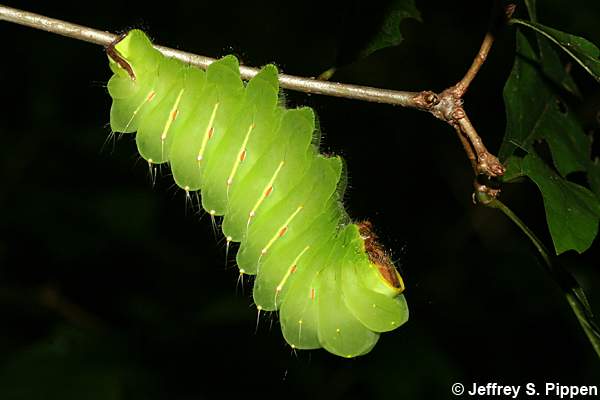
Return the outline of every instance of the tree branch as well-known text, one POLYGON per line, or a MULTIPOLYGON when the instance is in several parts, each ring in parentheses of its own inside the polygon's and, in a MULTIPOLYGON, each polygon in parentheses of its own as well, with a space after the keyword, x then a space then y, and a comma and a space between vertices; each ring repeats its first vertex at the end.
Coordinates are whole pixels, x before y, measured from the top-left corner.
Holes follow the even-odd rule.
MULTIPOLYGON (((279 78, 281 87, 291 90, 323 95, 396 105, 411 108, 422 108, 417 97, 422 96, 422 92, 397 91, 350 84, 345 84, 295 76, 280 73, 279 78)), ((117 35, 111 33, 17 9, 0 5, 0 19, 18 24, 88 42, 101 45, 106 47, 116 39, 117 35)), ((166 56, 175 58, 189 64, 205 69, 216 59, 160 46, 154 46, 166 56)), ((258 73, 260 69, 240 65, 240 74, 242 79, 249 80, 258 73)))
MULTIPOLYGON (((460 81, 437 95, 435 103, 427 109, 437 118, 445 121, 454 127, 469 159, 476 175, 482 174, 489 178, 494 178, 504 175, 505 167, 501 164, 497 157, 489 152, 481 139, 463 107, 463 96, 486 60, 491 49, 497 30, 504 26, 515 10, 515 4, 510 4, 502 8, 500 0, 495 0, 488 30, 485 35, 479 50, 469 69, 460 81)), ((480 184, 476 178, 475 183, 476 193, 484 192, 489 196, 493 198, 497 197, 501 191, 497 188, 493 188, 480 184)))
POLYGON ((490 51, 496 35, 496 33, 511 17, 514 12, 516 6, 511 4, 502 9, 500 1, 495 1, 490 20, 490 24, 488 30, 485 35, 479 50, 469 69, 463 78, 455 86, 456 96, 461 97, 465 94, 468 88, 475 77, 486 60, 490 51))
POLYGON ((490 177, 494 177, 503 176, 505 169, 496 156, 492 155, 487 149, 463 109, 459 109, 458 111, 462 110, 462 115, 458 112, 455 113, 457 123, 461 130, 470 141, 477 157, 477 173, 485 174, 490 177))
POLYGON ((474 152, 472 147, 469 141, 459 126, 455 126, 455 130, 460 141, 465 151, 473 169, 474 173, 476 174, 478 173, 477 168, 477 159, 474 152))
POLYGON ((491 32, 487 32, 482 43, 480 48, 472 64, 467 72, 463 78, 455 85, 456 95, 458 97, 462 97, 465 93, 477 74, 487 58, 488 55, 494 41, 494 35, 491 34, 491 32))

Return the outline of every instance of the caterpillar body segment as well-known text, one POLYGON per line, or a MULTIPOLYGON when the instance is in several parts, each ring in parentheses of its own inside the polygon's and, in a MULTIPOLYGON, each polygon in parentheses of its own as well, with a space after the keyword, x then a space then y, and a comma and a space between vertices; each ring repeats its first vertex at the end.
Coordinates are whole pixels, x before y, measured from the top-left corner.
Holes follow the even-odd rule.
POLYGON ((136 132, 136 143, 141 156, 151 164, 169 163, 176 183, 187 192, 200 191, 203 208, 213 216, 223 216, 222 229, 228 241, 241 242, 236 258, 240 273, 255 275, 253 295, 258 310, 279 311, 282 335, 294 349, 323 348, 342 357, 355 357, 369 352, 378 340, 380 333, 392 330, 406 322, 408 315, 401 277, 376 239, 369 222, 352 223, 342 205, 345 176, 345 166, 341 157, 321 155, 317 146, 321 137, 315 128, 315 115, 310 108, 286 109, 280 105, 277 69, 271 65, 265 67, 246 84, 240 79, 238 60, 232 56, 227 56, 213 63, 204 71, 164 56, 154 48, 146 35, 141 30, 132 30, 106 49, 113 74, 107 88, 113 100, 110 117, 111 127, 114 132, 136 132))

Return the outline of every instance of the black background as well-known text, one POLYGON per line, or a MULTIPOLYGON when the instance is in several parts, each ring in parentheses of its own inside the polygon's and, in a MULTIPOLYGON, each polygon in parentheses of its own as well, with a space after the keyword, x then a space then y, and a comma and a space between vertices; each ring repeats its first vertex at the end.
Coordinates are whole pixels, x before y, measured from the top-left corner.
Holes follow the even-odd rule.
MULTIPOLYGON (((518 384, 530 383, 599 384, 600 364, 557 286, 544 271, 527 239, 501 213, 471 204, 471 169, 452 129, 427 114, 386 105, 286 92, 289 107, 307 105, 316 109, 324 136, 323 151, 341 154, 347 161, 350 181, 345 203, 353 217, 370 219, 400 263, 411 314, 408 324, 384 336, 369 355, 348 361, 320 351, 294 353, 284 342, 275 316, 262 316, 255 333, 256 311, 251 302, 251 285, 236 288, 237 270, 232 261, 226 266, 223 239, 215 240, 210 221, 187 206, 165 169, 152 188, 147 167, 136 154, 133 135, 107 144, 110 99, 104 86, 111 73, 101 47, 0 21, 2 103, 0 127, 0 399, 191 399, 234 395, 291 398, 449 398, 452 382, 518 384)), ((304 2, 171 1, 155 4, 106 0, 101 2, 12 2, 8 5, 117 33, 136 26, 148 31, 157 43, 215 57, 233 53, 246 65, 259 66, 273 62, 285 73, 314 77, 331 66, 339 55, 346 3, 304 2)), ((443 89, 462 77, 477 50, 487 24, 490 2, 450 2, 416 1, 424 22, 403 22, 404 43, 342 68, 332 80, 402 90, 443 89)), ((513 63, 514 33, 512 27, 499 36, 487 63, 465 98, 467 111, 489 148, 496 153, 506 125, 501 91, 513 63)), ((567 2, 545 2, 539 6, 541 22, 600 43, 600 4, 576 0, 567 2)), ((551 246, 540 195, 530 182, 505 187, 502 198, 551 246)), ((587 292, 593 307, 600 311, 599 240, 585 255, 566 254, 561 258, 587 292)), ((588 133, 598 129, 596 114, 600 100, 597 84, 574 66, 574 73, 587 101, 573 104, 588 133)))

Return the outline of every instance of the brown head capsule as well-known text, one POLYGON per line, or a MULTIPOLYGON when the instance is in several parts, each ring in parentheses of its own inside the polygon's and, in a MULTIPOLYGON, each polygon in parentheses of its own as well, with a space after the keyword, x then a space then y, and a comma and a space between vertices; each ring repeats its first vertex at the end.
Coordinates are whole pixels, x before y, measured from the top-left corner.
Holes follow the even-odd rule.
POLYGON ((375 233, 371 222, 367 220, 355 223, 359 227, 359 232, 364 242, 366 252, 369 258, 369 261, 378 268, 380 274, 387 282, 391 286, 401 291, 405 288, 401 278, 389 256, 383 247, 378 241, 378 237, 375 233))

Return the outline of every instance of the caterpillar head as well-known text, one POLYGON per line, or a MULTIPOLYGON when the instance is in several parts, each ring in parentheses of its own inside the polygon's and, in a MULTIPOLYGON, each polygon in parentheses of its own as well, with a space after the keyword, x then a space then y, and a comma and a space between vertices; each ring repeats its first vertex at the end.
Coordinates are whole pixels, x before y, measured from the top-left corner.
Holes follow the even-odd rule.
POLYGON ((374 231, 371 221, 365 220, 357 223, 360 235, 363 241, 365 250, 368 256, 372 272, 369 277, 370 282, 373 286, 371 287, 376 291, 391 296, 396 296, 404 291, 404 283, 401 277, 391 259, 389 254, 378 241, 378 236, 374 231))

